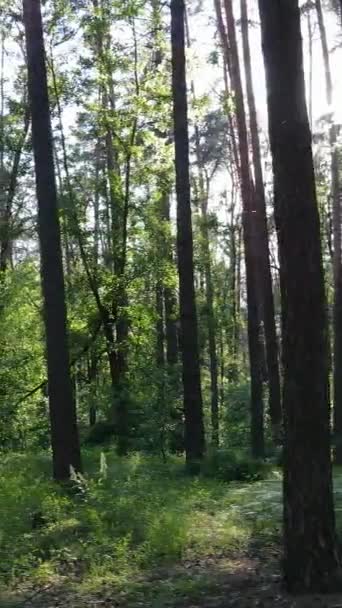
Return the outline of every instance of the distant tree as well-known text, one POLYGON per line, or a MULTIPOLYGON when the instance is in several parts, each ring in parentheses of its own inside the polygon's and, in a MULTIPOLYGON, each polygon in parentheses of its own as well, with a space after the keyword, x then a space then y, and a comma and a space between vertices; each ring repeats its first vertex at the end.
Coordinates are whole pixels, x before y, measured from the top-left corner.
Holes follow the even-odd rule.
POLYGON ((340 184, 340 157, 337 139, 337 127, 334 123, 333 108, 333 85, 327 35, 322 4, 321 0, 316 0, 315 4, 324 66, 327 104, 328 104, 329 138, 331 165, 330 190, 332 205, 333 249, 333 270, 334 292, 333 327, 333 384, 334 406, 335 457, 336 464, 342 464, 342 254, 341 231, 341 207, 340 184))
POLYGON ((251 380, 251 442, 252 452, 255 457, 262 457, 264 453, 264 431, 263 392, 261 371, 262 361, 262 353, 260 337, 260 317, 258 297, 257 272, 255 244, 255 210, 256 212, 254 185, 251 177, 248 144, 246 116, 238 51, 232 0, 225 0, 224 4, 226 17, 227 35, 224 39, 224 47, 230 74, 232 88, 234 95, 238 140, 241 195, 243 210, 243 236, 245 260, 247 289, 247 312, 249 357, 251 380))
POLYGON ((275 315, 269 247, 265 192, 261 158, 261 152, 256 107, 253 84, 251 59, 249 39, 248 9, 247 0, 241 0, 241 23, 244 63, 246 78, 246 86, 249 114, 250 136, 254 168, 255 190, 255 210, 256 230, 255 243, 257 262, 257 281, 259 288, 259 294, 265 337, 269 393, 269 412, 275 441, 279 441, 279 435, 282 419, 279 369, 277 336, 276 332, 275 315))

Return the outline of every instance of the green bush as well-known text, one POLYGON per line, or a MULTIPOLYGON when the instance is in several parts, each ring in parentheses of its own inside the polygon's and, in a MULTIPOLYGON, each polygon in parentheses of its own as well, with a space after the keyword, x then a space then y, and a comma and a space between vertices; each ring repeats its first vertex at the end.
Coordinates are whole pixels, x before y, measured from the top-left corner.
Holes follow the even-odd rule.
POLYGON ((225 396, 225 400, 229 406, 222 411, 221 429, 221 436, 222 444, 233 450, 247 449, 250 444, 250 402, 249 381, 244 381, 237 384, 231 383, 226 387, 225 396))
POLYGON ((215 478, 225 482, 234 481, 257 481, 265 478, 268 471, 267 465, 262 461, 253 459, 247 455, 239 452, 220 449, 209 452, 202 466, 202 474, 207 477, 215 478))
POLYGON ((98 421, 94 426, 89 429, 88 433, 85 438, 85 444, 91 446, 99 445, 103 445, 109 443, 113 440, 113 436, 115 431, 115 426, 107 421, 98 421))

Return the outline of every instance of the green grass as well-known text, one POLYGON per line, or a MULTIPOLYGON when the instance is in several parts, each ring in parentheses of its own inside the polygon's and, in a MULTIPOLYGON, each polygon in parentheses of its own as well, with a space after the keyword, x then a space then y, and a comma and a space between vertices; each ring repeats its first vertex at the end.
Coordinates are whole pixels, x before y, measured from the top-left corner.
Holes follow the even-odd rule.
MULTIPOLYGON (((215 582, 209 572, 206 560, 219 556, 227 560, 236 555, 242 555, 258 542, 264 549, 279 536, 281 521, 281 477, 279 471, 270 469, 267 479, 251 482, 226 482, 204 476, 190 477, 185 474, 183 460, 172 457, 165 465, 157 458, 135 454, 120 460, 108 449, 105 454, 96 448, 85 453, 85 475, 79 482, 79 493, 71 495, 50 480, 50 461, 47 455, 22 455, 2 456, 0 467, 0 606, 10 606, 10 602, 1 599, 1 594, 14 589, 30 594, 30 590, 46 584, 67 586, 82 597, 110 587, 120 596, 126 597, 126 606, 137 606, 142 596, 148 606, 181 606, 184 597, 201 598, 215 582), (206 564, 194 576, 193 565, 187 573, 187 564, 206 564), (40 526, 33 527, 34 516, 38 513, 40 526)), ((338 525, 342 531, 342 469, 335 472, 336 509, 338 525)))
POLYGON ((47 455, 34 456, 20 455, 3 457, 0 468, 0 582, 3 588, 29 583, 41 584, 66 576, 80 588, 91 589, 106 581, 123 589, 148 570, 178 563, 181 559, 193 559, 213 553, 237 549, 247 545, 256 533, 273 533, 279 519, 279 503, 280 481, 276 478, 250 484, 227 483, 204 477, 192 478, 185 475, 183 460, 173 458, 165 465, 156 458, 134 454, 124 460, 119 459, 108 450, 105 455, 94 449, 85 454, 85 468, 87 472, 80 482, 80 491, 77 497, 69 495, 50 480, 50 463, 47 455), (35 513, 40 513, 40 526, 32 528, 35 513))
MULTIPOLYGON (((25 598, 36 588, 46 584, 61 585, 64 593, 72 588, 74 606, 78 606, 75 597, 80 597, 79 605, 84 606, 85 598, 108 589, 123 601, 123 606, 176 607, 185 605, 184 598, 199 602, 212 588, 217 590, 221 585, 217 576, 220 560, 226 561, 249 552, 258 542, 264 552, 278 538, 281 524, 281 477, 279 471, 270 469, 266 479, 252 482, 225 482, 205 476, 190 477, 185 474, 183 461, 173 457, 164 465, 159 459, 136 454, 120 460, 108 449, 105 454, 95 448, 85 453, 85 475, 79 482, 79 493, 72 495, 50 481, 50 461, 47 455, 21 455, 3 456, 0 464, 0 606, 21 606, 1 598, 12 589, 25 598), (38 527, 31 526, 36 513, 41 521, 38 527), (211 572, 210 560, 214 560, 215 569, 211 572)), ((335 470, 336 509, 338 525, 342 531, 342 470, 335 470)))

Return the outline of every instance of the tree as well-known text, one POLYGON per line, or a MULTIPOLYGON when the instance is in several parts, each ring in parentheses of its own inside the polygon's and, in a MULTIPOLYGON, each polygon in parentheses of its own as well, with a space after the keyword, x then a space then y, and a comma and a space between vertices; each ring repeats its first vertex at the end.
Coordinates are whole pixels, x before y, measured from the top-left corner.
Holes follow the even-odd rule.
POLYGON ((284 573, 288 590, 295 591, 327 590, 332 585, 334 576, 339 565, 336 545, 331 473, 327 352, 327 327, 319 219, 316 196, 310 130, 306 106, 299 8, 297 1, 270 3, 266 0, 259 0, 262 31, 262 40, 266 74, 269 117, 269 133, 273 160, 275 217, 279 244, 282 315, 284 386, 283 402, 285 438, 284 454, 284 573))
POLYGON ((189 146, 185 51, 185 9, 184 0, 171 0, 172 77, 173 112, 174 126, 176 181, 177 207, 177 240, 179 287, 180 321, 181 325, 181 349, 182 353, 185 429, 185 442, 186 456, 188 465, 199 460, 204 456, 205 446, 200 371, 198 348, 198 336, 194 281, 193 254, 193 243, 191 210, 189 163, 189 146))
POLYGON ((241 0, 241 23, 243 46, 244 63, 246 78, 246 85, 249 113, 250 135, 253 159, 255 184, 256 248, 258 280, 259 285, 262 316, 264 324, 269 390, 269 410, 274 439, 279 442, 279 433, 282 419, 277 336, 276 332, 274 303, 270 263, 267 220, 266 205, 263 174, 262 168, 260 142, 257 119, 256 107, 253 84, 251 60, 248 27, 248 13, 247 0, 241 0))
POLYGON ((335 463, 342 464, 342 259, 341 236, 341 215, 339 153, 337 138, 337 129, 334 120, 332 104, 333 100, 333 86, 327 37, 321 0, 316 0, 316 7, 318 26, 320 37, 325 75, 326 91, 326 98, 330 114, 328 118, 330 123, 329 134, 329 139, 331 162, 331 173, 330 188, 332 204, 333 250, 333 270, 334 292, 333 319, 333 384, 334 406, 334 426, 336 447, 335 452, 335 463))
MULTIPOLYGON (((209 224, 210 220, 208 211, 209 195, 211 181, 214 176, 217 167, 219 163, 217 159, 212 170, 209 172, 205 161, 210 161, 210 153, 205 155, 205 150, 202 151, 198 121, 196 121, 194 128, 194 135, 195 151, 198 175, 198 192, 199 204, 201 211, 200 229, 201 233, 201 249, 204 271, 205 293, 205 312, 208 335, 208 343, 210 370, 211 414, 211 424, 212 436, 211 440, 214 447, 218 447, 219 443, 219 405, 218 382, 218 359, 217 355, 216 324, 214 308, 214 293, 212 275, 212 263, 210 247, 210 237, 209 224)), ((185 10, 185 24, 186 30, 187 48, 191 51, 191 42, 188 16, 185 10)), ((192 79, 190 85, 192 96, 192 100, 195 106, 197 100, 196 95, 195 83, 192 79)))
POLYGON ((224 0, 228 38, 225 43, 226 49, 226 55, 229 60, 231 82, 234 93, 239 148, 241 197, 243 208, 243 235, 246 273, 247 293, 248 338, 251 381, 251 442, 252 454, 256 457, 262 457, 264 452, 263 403, 261 369, 261 359, 260 324, 259 307, 257 293, 257 270, 255 260, 255 233, 256 228, 254 218, 256 208, 255 203, 254 185, 250 173, 246 118, 237 43, 233 7, 231 0, 224 0))
POLYGON ((71 467, 79 472, 81 468, 81 461, 75 407, 70 376, 67 334, 67 324, 60 236, 54 168, 51 127, 40 1, 36 0, 23 0, 27 55, 29 92, 32 120, 32 131, 36 178, 36 187, 38 203, 38 226, 41 254, 41 270, 44 301, 44 314, 46 337, 49 401, 51 425, 51 439, 53 455, 53 472, 56 480, 69 479, 71 467))

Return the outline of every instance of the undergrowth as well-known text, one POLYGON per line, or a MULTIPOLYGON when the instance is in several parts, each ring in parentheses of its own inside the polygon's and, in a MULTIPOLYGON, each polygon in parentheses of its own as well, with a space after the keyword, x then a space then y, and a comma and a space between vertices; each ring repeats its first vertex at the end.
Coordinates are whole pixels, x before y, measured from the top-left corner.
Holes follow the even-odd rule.
POLYGON ((105 453, 93 448, 85 454, 85 475, 77 480, 79 491, 73 496, 49 480, 50 464, 47 455, 32 456, 20 455, 3 457, 0 467, 0 580, 3 587, 15 587, 28 581, 32 584, 42 584, 58 577, 66 576, 81 588, 88 589, 108 581, 122 588, 148 570, 176 563, 183 559, 195 559, 211 553, 232 551, 246 547, 256 535, 274 534, 280 520, 280 482, 275 472, 267 481, 254 481, 262 476, 260 465, 250 471, 243 459, 238 459, 241 477, 255 483, 226 483, 226 479, 232 476, 232 461, 227 462, 220 457, 209 459, 203 475, 193 478, 185 474, 183 461, 174 457, 164 464, 157 458, 134 454, 120 461, 109 448, 105 453))

